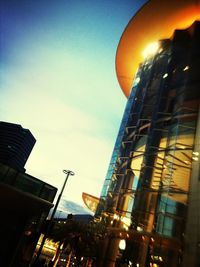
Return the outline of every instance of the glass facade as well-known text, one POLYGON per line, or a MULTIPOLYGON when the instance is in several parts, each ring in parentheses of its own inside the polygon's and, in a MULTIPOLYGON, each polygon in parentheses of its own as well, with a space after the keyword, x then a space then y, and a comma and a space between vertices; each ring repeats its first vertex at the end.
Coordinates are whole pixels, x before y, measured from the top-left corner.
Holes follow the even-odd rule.
MULTIPOLYGON (((118 222, 113 225, 119 228, 128 230, 132 238, 127 240, 127 247, 122 256, 123 262, 130 262, 131 266, 186 266, 184 257, 187 232, 189 219, 188 210, 191 206, 190 198, 193 177, 199 181, 199 167, 194 168, 194 164, 199 164, 199 147, 197 143, 198 136, 197 131, 199 118, 200 86, 200 22, 195 22, 188 30, 176 30, 172 38, 159 41, 159 48, 155 55, 146 58, 139 68, 126 107, 105 181, 102 191, 100 204, 96 214, 109 218, 108 223, 112 226, 114 220, 118 222)), ((195 258, 193 266, 198 266, 198 260, 195 258)), ((195 245, 200 244, 199 239, 195 245)), ((194 256, 198 249, 194 250, 194 256)))

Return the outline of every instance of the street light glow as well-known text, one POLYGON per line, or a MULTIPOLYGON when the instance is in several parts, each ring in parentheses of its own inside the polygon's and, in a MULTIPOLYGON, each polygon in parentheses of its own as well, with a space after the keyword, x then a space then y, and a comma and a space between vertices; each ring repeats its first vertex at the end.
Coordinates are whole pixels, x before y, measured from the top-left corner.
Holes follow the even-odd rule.
POLYGON ((121 239, 119 243, 119 247, 121 250, 125 250, 126 246, 126 241, 127 240, 123 239, 122 240, 121 239))

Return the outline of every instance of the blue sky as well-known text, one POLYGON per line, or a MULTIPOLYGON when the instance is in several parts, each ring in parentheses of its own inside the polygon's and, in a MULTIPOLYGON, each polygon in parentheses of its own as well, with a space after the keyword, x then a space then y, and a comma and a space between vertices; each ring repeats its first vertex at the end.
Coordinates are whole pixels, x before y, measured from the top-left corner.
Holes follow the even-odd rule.
POLYGON ((144 1, 124 0, 56 0, 5 0, 1 1, 0 72, 0 120, 21 124, 25 128, 29 128, 37 140, 36 144, 26 165, 27 172, 59 188, 63 185, 64 178, 63 169, 69 169, 75 171, 75 176, 69 178, 64 195, 66 199, 82 204, 81 193, 86 192, 99 196, 110 158, 126 101, 125 97, 118 84, 115 72, 115 55, 118 43, 125 26, 144 1))

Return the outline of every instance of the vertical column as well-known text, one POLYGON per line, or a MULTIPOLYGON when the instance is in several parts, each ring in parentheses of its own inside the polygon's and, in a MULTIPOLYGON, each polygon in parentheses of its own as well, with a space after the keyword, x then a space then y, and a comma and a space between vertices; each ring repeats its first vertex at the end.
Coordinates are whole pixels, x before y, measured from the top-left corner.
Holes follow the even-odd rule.
POLYGON ((189 199, 188 208, 187 220, 185 236, 185 246, 183 260, 183 267, 191 266, 196 267, 200 265, 200 257, 199 259, 200 251, 200 161, 200 123, 200 107, 197 121, 196 136, 193 154, 193 158, 192 171, 190 183, 189 199))
POLYGON ((109 243, 108 245, 106 254, 104 263, 104 267, 115 267, 116 260, 119 250, 119 245, 120 239, 116 237, 112 237, 111 239, 110 237, 109 243))

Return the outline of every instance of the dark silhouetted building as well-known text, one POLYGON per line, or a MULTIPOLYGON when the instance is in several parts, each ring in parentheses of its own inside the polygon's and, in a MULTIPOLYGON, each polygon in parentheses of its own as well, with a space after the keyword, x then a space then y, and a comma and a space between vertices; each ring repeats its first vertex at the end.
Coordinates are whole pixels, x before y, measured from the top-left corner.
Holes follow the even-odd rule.
POLYGON ((0 261, 3 267, 4 266, 16 267, 25 262, 29 262, 31 259, 39 237, 42 225, 46 218, 50 210, 53 206, 53 201, 57 191, 56 188, 34 177, 23 172, 22 173, 10 167, 0 163, 0 214, 1 218, 0 223, 0 261))
POLYGON ((0 122, 0 219, 0 265, 12 267, 27 266, 32 257, 44 222, 50 210, 53 206, 53 201, 57 191, 55 187, 40 180, 26 173, 25 172, 24 166, 36 141, 30 131, 19 125, 5 122, 0 122))
POLYGON ((36 140, 32 134, 28 129, 24 129, 21 125, 0 121, 0 162, 1 162, 19 171, 25 171, 24 167, 36 141, 36 140))

